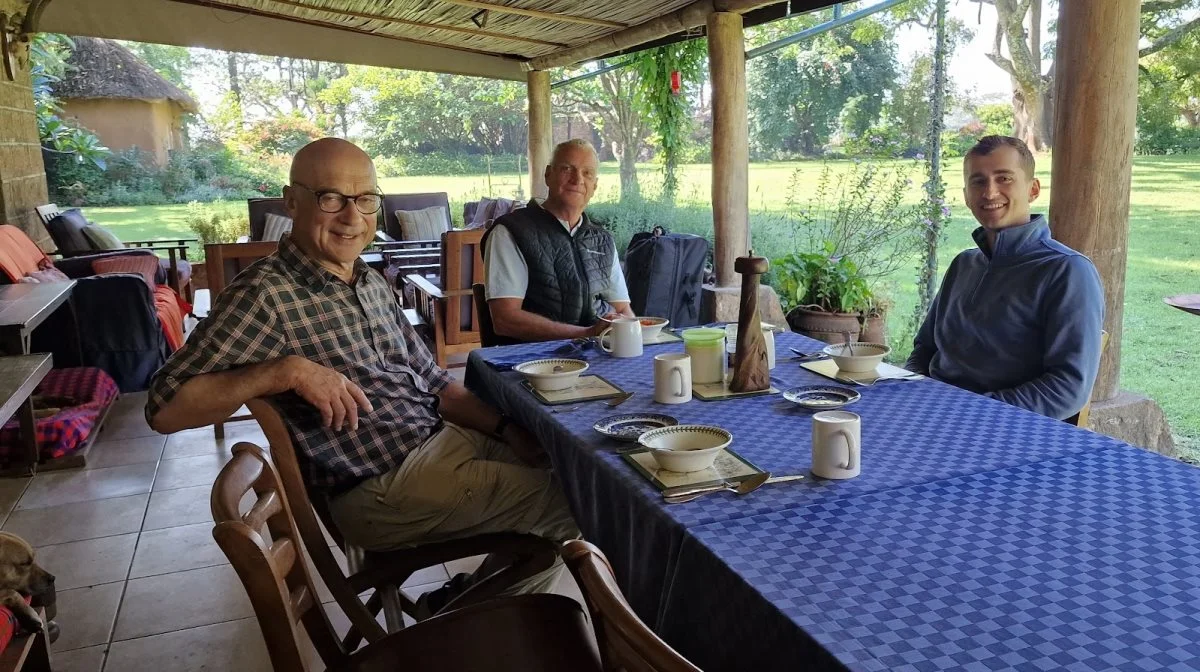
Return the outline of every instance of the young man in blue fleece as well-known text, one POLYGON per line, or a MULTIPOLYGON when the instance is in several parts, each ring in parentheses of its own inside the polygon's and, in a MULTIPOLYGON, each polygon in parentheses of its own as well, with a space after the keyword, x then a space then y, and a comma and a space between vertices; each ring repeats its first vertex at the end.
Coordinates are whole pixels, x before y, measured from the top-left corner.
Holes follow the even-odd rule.
POLYGON ((1104 298, 1099 276, 1090 259, 1052 239, 1046 217, 1030 214, 1030 204, 1040 194, 1040 183, 1034 176, 1034 158, 1022 140, 1004 136, 985 136, 968 152, 964 160, 965 202, 981 226, 972 233, 978 248, 964 251, 953 260, 916 339, 905 368, 1052 418, 1067 419, 1078 413, 1087 403, 1099 368, 1104 298))

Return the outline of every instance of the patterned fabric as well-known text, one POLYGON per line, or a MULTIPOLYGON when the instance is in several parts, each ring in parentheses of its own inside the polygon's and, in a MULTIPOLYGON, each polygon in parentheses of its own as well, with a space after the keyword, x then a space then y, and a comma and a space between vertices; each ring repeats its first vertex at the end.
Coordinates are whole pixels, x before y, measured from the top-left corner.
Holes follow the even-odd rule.
POLYGON ((124 245, 116 235, 107 229, 94 225, 90 225, 83 228, 83 233, 92 244, 93 249, 98 251, 126 249, 124 245))
POLYGON ((6 607, 0 607, 0 653, 5 650, 13 638, 18 628, 17 620, 15 615, 11 610, 6 607))
POLYGON ((24 277, 19 279, 19 283, 33 284, 48 283, 69 282, 70 278, 63 272, 53 267, 49 267, 33 271, 24 277))
POLYGON ((276 253, 247 268, 221 293, 211 311, 179 352, 157 373, 151 385, 146 414, 150 419, 191 377, 296 355, 341 372, 365 391, 375 410, 360 417, 358 431, 323 429, 319 413, 293 393, 277 398, 295 439, 311 485, 342 491, 369 477, 388 472, 441 427, 437 395, 452 378, 435 364, 427 348, 404 318, 382 276, 357 260, 354 283, 346 284, 303 255, 288 236, 283 238, 276 253))
POLYGON ((184 306, 187 306, 170 287, 158 286, 153 291, 156 312, 170 352, 175 352, 183 346, 184 341, 183 316, 184 306))
POLYGON ((267 213, 265 219, 263 236, 262 241, 279 241, 283 235, 291 232, 293 225, 293 219, 272 213, 267 213))
POLYGON ((141 275, 145 280, 151 292, 157 287, 156 276, 160 269, 159 260, 155 255, 121 255, 98 258, 92 261, 92 268, 95 274, 114 273, 131 273, 141 275))
MULTIPOLYGON (((95 424, 101 412, 117 398, 118 388, 113 378, 100 369, 88 367, 51 370, 35 390, 34 394, 43 396, 68 397, 82 401, 79 405, 63 409, 54 415, 36 420, 36 435, 43 459, 56 459, 72 454, 77 451, 95 428, 95 424)), ((13 418, 0 431, 0 460, 7 461, 14 453, 23 449, 20 440, 19 421, 13 418)))
POLYGON ((413 211, 405 210, 395 210, 395 215, 400 225, 402 234, 402 240, 441 240, 441 234, 448 230, 448 216, 445 208, 441 206, 434 206, 413 211))

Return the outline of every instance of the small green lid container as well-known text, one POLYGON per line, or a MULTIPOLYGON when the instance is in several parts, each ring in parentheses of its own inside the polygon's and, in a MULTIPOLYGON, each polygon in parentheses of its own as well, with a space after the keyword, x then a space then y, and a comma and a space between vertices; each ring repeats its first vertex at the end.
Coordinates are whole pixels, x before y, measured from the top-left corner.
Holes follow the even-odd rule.
POLYGON ((682 331, 681 335, 686 345, 701 346, 713 346, 720 345, 725 336, 725 330, 713 328, 694 328, 682 331))

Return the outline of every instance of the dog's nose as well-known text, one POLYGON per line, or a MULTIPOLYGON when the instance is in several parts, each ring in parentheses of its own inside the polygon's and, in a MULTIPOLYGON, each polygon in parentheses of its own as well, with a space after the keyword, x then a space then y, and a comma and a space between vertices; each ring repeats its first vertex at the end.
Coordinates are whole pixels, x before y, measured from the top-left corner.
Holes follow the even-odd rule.
POLYGON ((55 580, 55 576, 54 575, 47 572, 46 575, 46 581, 51 584, 54 584, 55 580))

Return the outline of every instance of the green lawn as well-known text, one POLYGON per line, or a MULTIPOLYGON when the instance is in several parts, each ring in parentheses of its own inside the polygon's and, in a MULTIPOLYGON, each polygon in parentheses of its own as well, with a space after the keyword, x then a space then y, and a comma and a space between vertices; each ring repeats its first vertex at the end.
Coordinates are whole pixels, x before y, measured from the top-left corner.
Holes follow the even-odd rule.
MULTIPOLYGON (((1162 405, 1186 455, 1200 460, 1200 406, 1197 402, 1196 382, 1200 380, 1200 319, 1164 305, 1161 298, 1172 294, 1200 292, 1200 157, 1137 157, 1134 162, 1127 275, 1123 353, 1122 387, 1151 396, 1162 405)), ((111 228, 123 239, 192 235, 183 220, 184 205, 86 209, 90 218, 111 228)), ((795 171, 800 171, 801 184, 812 184, 822 168, 819 162, 752 164, 750 175, 751 210, 759 211, 782 210, 787 196, 787 185, 795 171)), ((433 176, 386 178, 380 181, 385 193, 447 191, 459 218, 462 202, 489 193, 486 174, 450 177, 433 176)), ((956 204, 941 255, 943 270, 953 255, 973 244, 969 235, 975 224, 964 206, 956 204)), ((914 271, 899 272, 891 288, 896 309, 889 324, 894 334, 901 330, 915 300, 914 271)), ((712 169, 706 165, 686 165, 682 171, 680 201, 706 203, 712 169)), ((616 164, 603 164, 597 200, 616 200, 618 179, 616 164)), ((512 196, 520 179, 528 191, 527 178, 510 173, 491 176, 491 193, 512 196)), ((952 203, 961 204, 961 174, 950 170, 947 194, 952 203)), ((643 186, 653 192, 659 179, 655 165, 639 166, 643 186)), ((1049 180, 1045 178, 1040 202, 1043 212, 1050 196, 1049 180)), ((1040 160, 1040 174, 1049 175, 1049 158, 1040 160)), ((230 203, 229 208, 244 209, 242 203, 230 203)))

